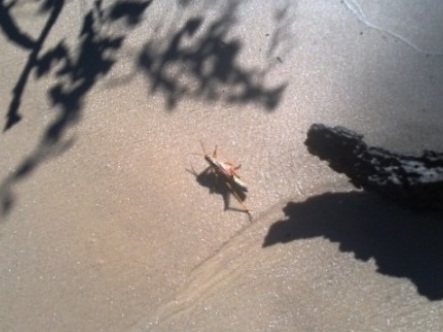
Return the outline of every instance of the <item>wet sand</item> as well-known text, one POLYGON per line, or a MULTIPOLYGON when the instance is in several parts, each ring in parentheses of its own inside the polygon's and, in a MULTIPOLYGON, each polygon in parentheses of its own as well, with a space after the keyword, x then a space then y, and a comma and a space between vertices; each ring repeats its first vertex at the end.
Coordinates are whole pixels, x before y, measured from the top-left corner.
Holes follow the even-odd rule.
POLYGON ((365 135, 367 142, 399 152, 418 152, 424 149, 442 150, 443 42, 438 32, 443 8, 437 1, 422 6, 409 1, 399 8, 385 2, 259 1, 219 5, 209 0, 193 4, 188 1, 119 2, 65 1, 43 10, 40 3, 16 2, 6 11, 13 21, 1 36, 2 54, 1 104, 5 117, 1 143, 0 176, 1 221, 0 236, 0 331, 210 331, 437 331, 443 328, 443 272, 440 261, 443 253, 441 214, 421 214, 398 207, 376 196, 359 191, 308 152, 304 144, 308 127, 316 122, 347 127, 365 135), (208 165, 200 155, 202 141, 208 153, 217 145, 220 159, 243 164, 240 173, 249 187, 247 202, 253 216, 252 223, 232 196, 228 203, 220 192, 210 192, 214 184, 197 177, 208 165))

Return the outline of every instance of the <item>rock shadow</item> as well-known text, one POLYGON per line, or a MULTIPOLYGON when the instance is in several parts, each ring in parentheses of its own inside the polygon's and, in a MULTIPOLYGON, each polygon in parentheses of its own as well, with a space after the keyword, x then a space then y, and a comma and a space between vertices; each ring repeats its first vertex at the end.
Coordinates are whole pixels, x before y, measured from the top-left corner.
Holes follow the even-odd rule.
POLYGON ((323 237, 333 242, 338 242, 340 250, 344 252, 353 252, 356 259, 366 261, 373 257, 377 265, 377 272, 389 276, 401 278, 407 278, 416 285, 418 293, 433 301, 443 299, 443 267, 440 260, 443 255, 443 213, 439 211, 429 212, 412 211, 382 200, 373 194, 362 192, 352 192, 348 193, 327 193, 310 198, 303 202, 291 202, 283 209, 287 219, 278 221, 271 226, 262 246, 266 247, 279 243, 285 243, 296 240, 323 237))

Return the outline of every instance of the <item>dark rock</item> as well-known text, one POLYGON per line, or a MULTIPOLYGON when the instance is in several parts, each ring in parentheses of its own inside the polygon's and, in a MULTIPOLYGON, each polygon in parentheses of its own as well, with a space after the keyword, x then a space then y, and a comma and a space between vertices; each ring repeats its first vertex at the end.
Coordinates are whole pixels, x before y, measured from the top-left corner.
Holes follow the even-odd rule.
POLYGON ((356 187, 383 195, 388 198, 415 208, 443 208, 443 153, 425 150, 421 156, 394 153, 380 147, 369 147, 363 140, 363 136, 343 127, 329 127, 322 124, 313 124, 309 130, 305 143, 310 153, 328 162, 330 167, 337 172, 346 174, 356 187))

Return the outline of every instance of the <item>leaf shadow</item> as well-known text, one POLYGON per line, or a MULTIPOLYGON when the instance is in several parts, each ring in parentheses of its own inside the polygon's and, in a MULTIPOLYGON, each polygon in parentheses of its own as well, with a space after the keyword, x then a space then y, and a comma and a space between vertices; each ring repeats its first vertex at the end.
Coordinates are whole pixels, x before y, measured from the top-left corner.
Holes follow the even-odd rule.
POLYGON ((287 82, 271 87, 264 85, 264 79, 271 68, 257 69, 248 69, 240 64, 239 57, 242 47, 241 40, 228 36, 235 23, 235 13, 238 3, 233 1, 228 1, 225 9, 216 19, 210 20, 201 15, 189 18, 175 33, 156 39, 149 40, 144 46, 138 58, 138 69, 144 73, 150 86, 149 94, 160 92, 164 94, 166 101, 166 106, 169 111, 175 110, 182 99, 191 98, 215 102, 219 100, 234 104, 254 103, 263 107, 268 111, 274 110, 278 105, 286 88, 287 82))
MULTIPOLYGON (((48 17, 38 36, 34 39, 21 30, 10 9, 17 1, 1 6, 4 21, 0 24, 3 32, 12 43, 28 52, 27 61, 14 86, 5 121, 4 132, 19 123, 24 116, 20 106, 29 79, 33 73, 37 79, 50 75, 57 80, 48 88, 47 96, 56 113, 55 118, 43 131, 35 146, 14 169, 0 184, 0 213, 3 217, 10 212, 15 202, 14 188, 17 183, 30 176, 38 167, 74 142, 74 137, 66 138, 67 130, 82 120, 87 95, 100 80, 108 74, 118 61, 118 52, 123 46, 127 31, 142 22, 143 14, 153 0, 115 0, 111 1, 95 0, 85 14, 73 49, 62 39, 55 41, 50 48, 48 36, 59 21, 67 0, 42 0, 37 14, 48 17), (125 27, 116 32, 109 28, 115 23, 125 27)), ((174 109, 183 98, 195 98, 211 101, 222 99, 230 103, 244 104, 251 102, 256 103, 271 111, 276 108, 286 88, 286 83, 270 87, 262 83, 270 68, 259 69, 242 67, 238 59, 242 46, 239 40, 229 37, 235 21, 236 1, 229 0, 220 15, 211 21, 201 16, 195 16, 187 20, 184 25, 172 30, 168 38, 157 40, 151 37, 139 54, 137 65, 150 81, 152 94, 160 90, 165 92, 169 110, 174 109), (192 85, 183 81, 183 77, 192 80, 192 85), (178 67, 177 71, 170 70, 178 67)), ((179 1, 180 5, 192 7, 190 1, 179 1)))
POLYGON ((351 192, 347 193, 327 193, 309 198, 303 202, 289 202, 283 210, 287 219, 277 221, 271 226, 263 243, 263 247, 271 246, 277 243, 286 243, 297 240, 318 237, 323 237, 333 242, 338 242, 340 251, 345 252, 353 252, 357 260, 367 261, 372 257, 378 266, 377 272, 384 275, 401 278, 407 278, 416 285, 419 294, 433 301, 443 300, 443 268, 441 262, 443 255, 443 216, 441 212, 422 212, 409 210, 386 202, 372 194, 364 192, 351 192))
POLYGON ((41 48, 64 5, 64 1, 45 0, 45 10, 50 12, 47 22, 29 56, 28 60, 13 91, 13 97, 7 115, 5 130, 9 129, 20 121, 22 116, 19 112, 20 101, 30 74, 34 70, 37 78, 51 74, 56 77, 56 81, 48 90, 49 100, 58 112, 54 121, 45 128, 43 135, 33 151, 31 151, 17 167, 15 172, 6 177, 0 185, 1 215, 6 216, 14 205, 15 198, 14 191, 15 184, 32 174, 35 169, 48 159, 60 154, 72 145, 74 138, 65 138, 65 131, 80 120, 84 109, 84 99, 97 82, 109 72, 116 62, 116 53, 122 46, 126 30, 119 35, 110 34, 107 28, 122 19, 129 29, 140 22, 142 14, 152 1, 119 0, 104 7, 101 0, 96 0, 91 8, 84 17, 78 37, 78 50, 72 50, 62 41, 42 54, 40 54, 41 48))

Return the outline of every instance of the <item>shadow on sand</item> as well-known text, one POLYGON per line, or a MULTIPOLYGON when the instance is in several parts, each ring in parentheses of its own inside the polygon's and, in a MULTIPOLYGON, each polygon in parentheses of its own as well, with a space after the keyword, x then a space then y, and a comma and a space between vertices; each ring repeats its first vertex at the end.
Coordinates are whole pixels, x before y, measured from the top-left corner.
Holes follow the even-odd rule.
POLYGON ((74 142, 73 138, 64 138, 65 131, 79 120, 84 107, 84 99, 99 79, 108 73, 116 61, 116 52, 122 46, 125 35, 110 35, 107 28, 121 19, 128 29, 139 23, 144 11, 152 1, 117 1, 105 8, 100 0, 94 2, 92 9, 85 15, 78 37, 78 50, 72 51, 62 41, 52 48, 41 54, 41 49, 49 33, 59 16, 65 4, 65 0, 46 0, 41 2, 43 12, 49 12, 49 17, 38 39, 34 42, 29 39, 26 34, 22 33, 8 12, 4 11, 1 17, 3 31, 13 43, 30 50, 28 60, 13 90, 13 97, 6 118, 5 131, 18 123, 22 117, 19 112, 20 101, 30 74, 34 69, 37 78, 51 74, 57 78, 57 82, 49 89, 48 94, 51 104, 56 107, 58 114, 56 118, 46 129, 42 137, 33 151, 16 167, 16 171, 2 181, 0 186, 1 214, 6 215, 12 208, 15 200, 13 189, 15 184, 31 174, 43 162, 67 150, 74 142))
MULTIPOLYGON (((153 0, 118 0, 107 2, 100 0, 92 1, 90 10, 84 15, 82 24, 79 28, 76 44, 72 50, 63 40, 53 43, 53 48, 48 48, 48 36, 62 16, 67 0, 39 0, 31 6, 39 6, 35 14, 47 16, 46 23, 35 39, 20 29, 19 23, 12 14, 17 1, 12 1, 7 5, 0 2, 0 28, 10 43, 28 52, 27 61, 12 90, 12 95, 6 116, 4 132, 19 124, 24 115, 19 106, 32 73, 38 79, 44 76, 55 76, 55 82, 47 91, 49 101, 57 113, 55 120, 46 127, 42 137, 37 141, 36 146, 0 185, 0 213, 4 216, 12 209, 15 200, 14 189, 15 184, 29 176, 44 162, 67 150, 74 142, 74 138, 65 138, 66 130, 79 122, 85 107, 85 99, 96 83, 108 74, 116 63, 127 32, 142 21, 144 12, 152 4, 153 0)), ((258 103, 270 111, 276 107, 285 89, 286 83, 272 88, 265 87, 263 81, 270 67, 263 69, 245 69, 238 62, 241 46, 240 41, 227 37, 235 21, 233 16, 238 3, 230 0, 224 3, 217 19, 211 20, 198 16, 188 19, 183 26, 174 22, 165 28, 169 34, 158 39, 155 32, 149 37, 136 59, 134 76, 141 72, 146 76, 151 87, 151 95, 160 90, 164 93, 169 111, 175 108, 180 100, 186 97, 206 101, 223 100, 232 103, 258 103)), ((279 30, 275 33, 271 49, 275 49, 281 41, 279 30)), ((185 0, 177 2, 184 8, 190 5, 190 1, 185 0)), ((279 14, 284 15, 287 7, 279 14)))
MULTIPOLYGON (((223 200, 224 207, 224 211, 228 210, 233 211, 245 213, 248 214, 245 210, 235 207, 231 207, 231 198, 232 194, 231 192, 224 182, 217 178, 215 172, 210 171, 210 167, 208 167, 198 174, 193 168, 192 170, 186 169, 186 171, 194 176, 196 180, 201 186, 209 189, 209 193, 212 194, 214 193, 218 195, 222 196, 223 200)), ((247 195, 243 192, 239 191, 237 193, 240 199, 245 200, 247 195)))
POLYGON ((354 252, 355 258, 366 261, 373 257, 378 267, 378 272, 385 275, 410 279, 416 286, 419 293, 431 300, 443 300, 443 268, 441 261, 443 254, 443 216, 442 212, 424 213, 411 211, 383 201, 374 195, 363 192, 352 192, 348 193, 328 193, 313 197, 299 203, 288 203, 284 210, 287 219, 278 221, 271 226, 263 244, 263 248, 278 243, 286 243, 294 240, 318 237, 324 237, 333 242, 338 242, 340 250, 344 252, 354 252))
POLYGON ((264 79, 271 67, 260 69, 247 69, 240 64, 239 57, 242 46, 240 40, 230 37, 229 33, 235 23, 235 12, 239 2, 227 1, 226 7, 215 20, 207 20, 202 16, 190 17, 175 33, 150 40, 145 44, 138 60, 138 66, 141 71, 146 74, 150 87, 150 95, 160 91, 165 95, 167 110, 174 110, 183 98, 194 98, 200 100, 213 101, 222 100, 229 103, 240 104, 253 102, 269 111, 276 108, 286 87, 286 83, 271 87, 265 86, 264 79))

